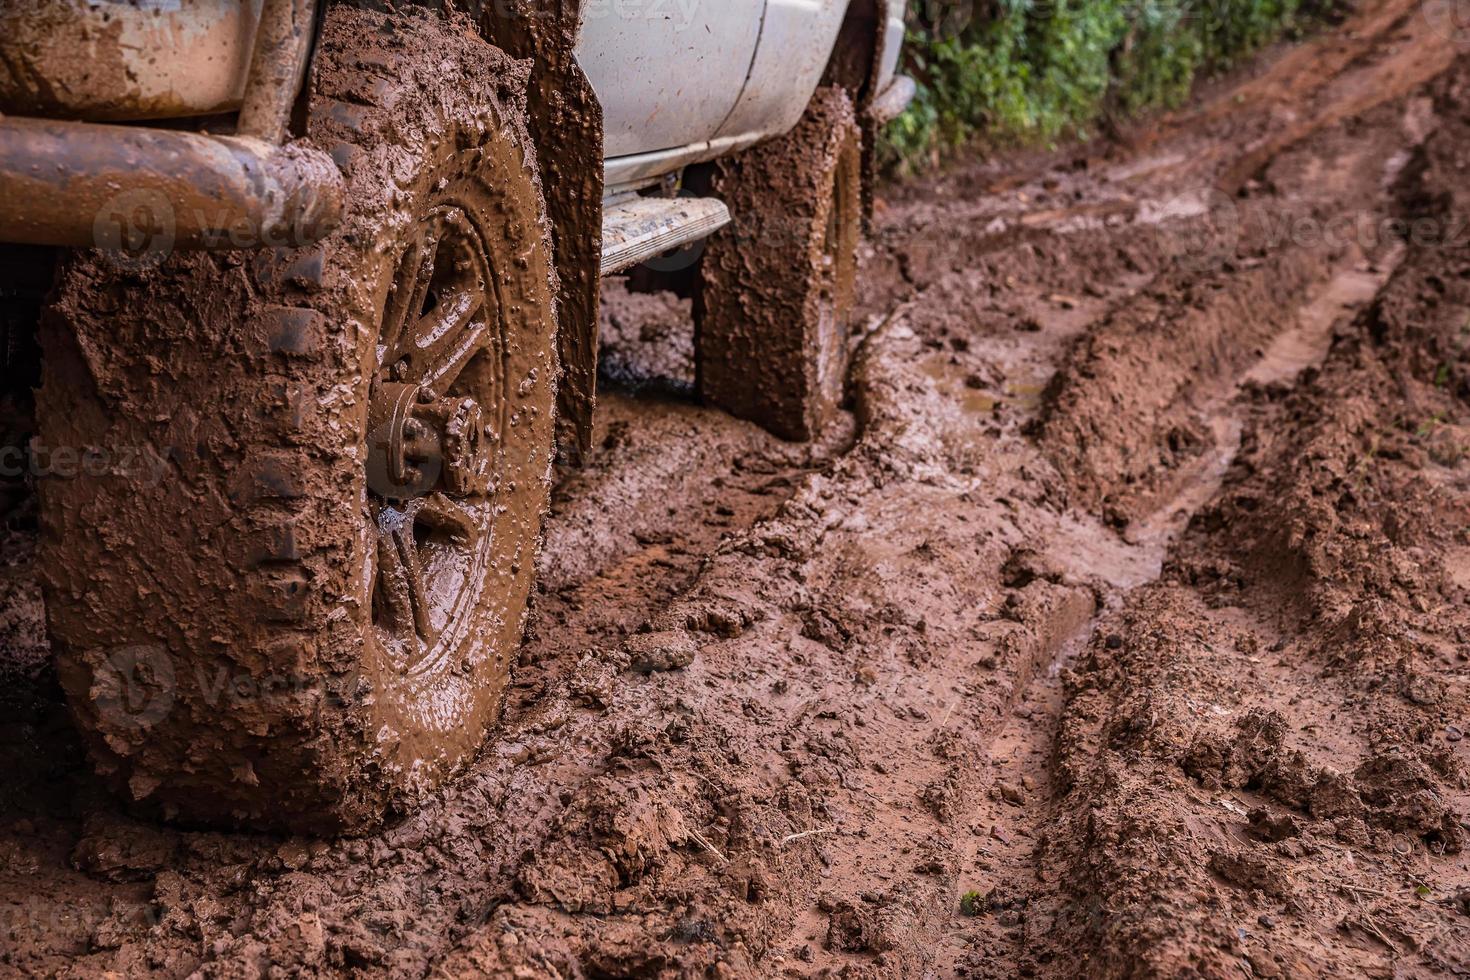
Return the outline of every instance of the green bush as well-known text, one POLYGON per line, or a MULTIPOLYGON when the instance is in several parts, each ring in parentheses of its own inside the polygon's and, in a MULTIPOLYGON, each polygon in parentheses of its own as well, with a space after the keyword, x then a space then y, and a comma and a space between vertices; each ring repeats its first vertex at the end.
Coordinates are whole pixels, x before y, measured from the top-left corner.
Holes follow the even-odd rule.
POLYGON ((918 81, 918 96, 909 111, 891 124, 883 150, 888 167, 911 172, 932 166, 946 151, 982 136, 996 142, 1046 142, 1065 135, 1086 136, 1098 119, 1180 104, 1200 73, 1217 72, 1241 57, 1295 29, 1308 13, 1300 0, 979 0, 917 0, 910 5, 906 71, 918 81))

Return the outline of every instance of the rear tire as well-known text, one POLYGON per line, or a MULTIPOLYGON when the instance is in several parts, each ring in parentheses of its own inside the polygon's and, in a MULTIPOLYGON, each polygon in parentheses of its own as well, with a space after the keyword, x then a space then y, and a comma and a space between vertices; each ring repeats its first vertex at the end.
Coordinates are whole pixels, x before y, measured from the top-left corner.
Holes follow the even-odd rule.
POLYGON ((174 255, 142 275, 95 253, 70 262, 43 331, 42 445, 80 448, 85 465, 42 480, 41 567, 61 683, 100 772, 130 796, 185 820, 329 833, 364 829, 416 803, 471 758, 498 717, 521 633, 549 487, 557 374, 553 272, 537 171, 523 122, 526 69, 479 39, 424 14, 386 16, 333 5, 325 21, 310 102, 307 136, 336 159, 348 182, 343 226, 317 246, 282 252, 174 255))
POLYGON ((730 206, 734 222, 711 239, 703 259, 701 280, 695 304, 697 384, 705 400, 790 440, 814 439, 842 399, 849 352, 848 333, 861 231, 861 134, 849 96, 836 87, 819 90, 798 127, 786 136, 718 163, 713 192, 730 206))

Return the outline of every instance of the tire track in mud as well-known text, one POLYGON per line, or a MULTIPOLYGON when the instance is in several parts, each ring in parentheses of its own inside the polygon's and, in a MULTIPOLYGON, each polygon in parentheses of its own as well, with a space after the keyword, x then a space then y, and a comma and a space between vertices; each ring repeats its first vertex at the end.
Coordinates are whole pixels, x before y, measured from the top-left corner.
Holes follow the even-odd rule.
MULTIPOLYGON (((1106 292, 1092 308, 1062 293, 1027 290, 1014 272, 1025 271, 1051 290, 1079 285, 1035 272, 1069 266, 1054 245, 1023 258, 940 281, 932 296, 921 297, 872 336, 858 374, 863 440, 829 475, 808 481, 791 506, 707 569, 695 591, 730 607, 759 610, 731 646, 701 656, 722 661, 715 687, 728 692, 737 678, 755 682, 734 686, 730 707, 748 715, 758 702, 757 725, 783 734, 782 753, 766 763, 768 773, 783 759, 809 791, 822 789, 821 807, 804 821, 790 814, 813 803, 789 799, 763 819, 785 823, 766 855, 717 817, 714 831, 688 828, 686 814, 700 810, 698 797, 652 805, 653 825, 636 837, 634 877, 651 872, 644 862, 661 843, 655 828, 672 824, 721 866, 743 849, 753 870, 741 869, 759 904, 775 904, 795 915, 796 929, 783 948, 760 948, 760 920, 737 928, 743 944, 772 963, 804 969, 859 965, 909 976, 933 967, 936 940, 953 927, 957 822, 971 822, 989 759, 986 746, 1035 675, 1046 668, 1065 639, 1083 629, 1108 579, 1070 560, 1048 566, 1027 539, 1064 549, 1069 539, 1105 553, 1102 569, 1135 584, 1155 575, 1160 558, 1145 559, 1098 526, 1058 512, 1055 474, 1022 437, 1065 342, 1106 306, 1106 292), (1004 529, 997 543, 968 548, 944 524, 1004 529), (1005 297, 992 311, 974 304, 975 287, 991 276, 1008 281, 1005 297), (802 671, 786 678, 768 656, 783 644, 802 671), (814 847, 817 865, 781 858, 782 847, 814 847), (994 674, 963 686, 978 638, 984 650, 975 665, 994 674), (995 326, 956 321, 954 308, 993 315, 995 326), (784 579, 800 581, 796 595, 762 593, 762 586, 784 579), (956 622, 955 609, 989 605, 974 622, 956 622), (906 607, 895 611, 877 596, 905 595, 906 607), (975 415, 998 419, 977 440, 975 415), (956 587, 956 580, 979 577, 986 590, 956 587), (908 627, 908 642, 894 649, 895 626, 908 627), (864 745, 883 745, 880 759, 865 758, 864 745), (919 667, 904 685, 883 684, 919 667), (777 717, 784 706, 795 710, 783 727, 777 717), (1018 516, 1015 496, 1034 506, 1018 516), (885 628, 872 634, 874 609, 885 628)), ((588 936, 586 918, 522 906, 468 945, 457 965, 503 965, 509 953, 498 942, 510 922, 540 937, 536 955, 548 955, 548 933, 563 938, 557 955, 605 969, 693 968, 698 953, 648 949, 623 935, 647 938, 649 922, 598 924, 588 936)), ((599 836, 627 845, 632 817, 597 812, 606 805, 592 800, 531 880, 541 902, 564 908, 598 862, 578 843, 599 836)), ((712 768, 702 778, 749 806, 748 795, 712 768)), ((1141 251, 1131 246, 1115 251, 1119 267, 1138 266, 1141 251)), ((703 920, 671 930, 698 935, 715 927, 703 920)), ((578 890, 572 904, 582 912, 601 910, 578 890)), ((690 908, 718 907, 715 890, 690 908)), ((692 886, 685 866, 681 896, 692 886)))
MULTIPOLYGON (((1462 302, 1458 265, 1400 274, 1370 315, 1341 316, 1392 272, 1397 254, 1281 240, 1281 218, 1327 219, 1345 199, 1376 214, 1407 194, 1399 170, 1443 198, 1454 158, 1407 154, 1462 96, 1443 92, 1439 111, 1403 91, 1351 125, 1322 126, 1265 164, 1231 231, 1202 192, 1220 158, 1193 152, 1277 123, 1225 114, 1138 154, 1074 152, 976 164, 893 197, 864 279, 870 330, 854 377, 855 442, 851 426, 811 454, 689 405, 613 398, 599 468, 567 476, 557 494, 535 614, 501 738, 432 806, 378 836, 333 843, 158 829, 130 821, 95 790, 48 692, 36 692, 2 749, 18 790, 0 814, 0 891, 12 929, 7 968, 220 976, 283 972, 474 976, 1075 975, 1083 955, 1095 974, 1253 971, 1261 975, 1385 969, 1385 940, 1428 970, 1455 964, 1455 865, 1420 843, 1399 856, 1390 826, 1466 809, 1416 747, 1404 765, 1381 753, 1382 730, 1448 731, 1465 636, 1438 606, 1463 600, 1470 544, 1444 544, 1464 494, 1457 365, 1444 319, 1413 335, 1437 289, 1444 313, 1462 302), (1452 375, 1405 356, 1361 380, 1348 321, 1410 353, 1428 341, 1452 375), (1362 434, 1389 426, 1372 395, 1401 390, 1416 419, 1363 469, 1362 434), (1316 793, 1340 806, 1343 829, 1310 811, 1316 793), (1071 454, 1064 433, 1095 435, 1100 451, 1071 454), (1372 501, 1346 504, 1337 479, 1372 501), (1334 383, 1354 394, 1346 412, 1332 396, 1334 383), (1281 542, 1251 527, 1302 532, 1281 542)), ((1361 58, 1326 69, 1367 73, 1385 59, 1361 58)), ((1403 45, 1368 32, 1390 63, 1403 45)))
MULTIPOLYGON (((1066 310, 1030 324, 1031 336, 1052 334, 1038 345, 1059 369, 1040 397, 1016 403, 1015 431, 1035 435, 1048 447, 1047 420, 1105 402, 1111 415, 1099 430, 1130 465, 1157 460, 1148 453, 1178 451, 1170 431, 1183 423, 1204 429, 1193 451, 1154 465, 1161 473, 1150 488, 1153 510, 1135 507, 1132 521, 1097 497, 1076 494, 1099 510, 1108 524, 1128 530, 1121 538, 1098 522, 1070 514, 1047 532, 1039 551, 1021 544, 1000 568, 1000 583, 1015 589, 1005 611, 1043 635, 1012 668, 1015 687, 998 718, 964 726, 970 750, 956 758, 966 776, 944 784, 965 819, 952 840, 947 885, 928 915, 932 959, 904 966, 905 976, 933 968, 944 974, 962 963, 982 975, 1008 975, 1016 963, 1006 933, 1022 927, 1035 882, 1025 870, 1045 848, 1057 787, 1050 763, 1063 701, 1061 673, 1094 630, 1094 604, 1115 610, 1129 591, 1145 586, 1161 573, 1168 546, 1193 513, 1213 495, 1238 446, 1240 422, 1227 404, 1245 367, 1285 364, 1349 306, 1371 296, 1376 282, 1340 259, 1333 265, 1319 255, 1288 254, 1279 264, 1269 254, 1222 278, 1223 285, 1170 289, 1180 277, 1170 265, 1141 287, 1110 301, 1060 300, 1066 310), (1033 586, 1048 580, 1086 585, 1084 603, 1036 604, 1033 586), (1248 319, 1251 301, 1261 305, 1267 295, 1301 303, 1300 311, 1274 304, 1253 329, 1223 330, 1222 325, 1248 319), (1197 328, 1166 331, 1152 348, 1133 337, 1138 321, 1176 325, 1194 318, 1197 328), (1148 368, 1150 350, 1155 365, 1191 380, 1184 402, 1159 383, 1138 387, 1143 376, 1157 383, 1160 370, 1148 368), (994 927, 991 937, 966 936, 968 915, 984 915, 994 927), (1005 952, 1001 967, 974 952, 993 942, 1005 952), (1261 358, 1261 347, 1280 337, 1286 350, 1261 358), (1120 382, 1119 362, 1133 366, 1132 383, 1120 382)), ((1014 362, 1014 341, 981 336, 967 341, 966 351, 1025 378, 1014 362)), ((1108 453, 1095 451, 1064 457, 1059 471, 1090 482, 1093 472, 1069 461, 1093 463, 1108 453)), ((1030 448, 1010 445, 980 455, 1024 460, 1030 448)), ((1126 488, 1141 482, 1113 475, 1096 483, 1126 488)), ((1010 283, 1009 299, 1025 294, 1026 287, 1010 283)), ((1005 382, 1007 389, 1035 390, 1038 386, 1005 382)), ((1041 472, 1049 461, 1043 456, 1029 463, 1041 472)), ((1045 369, 1034 364, 1028 376, 1035 378, 1045 369)), ((884 839, 900 837, 895 826, 884 839)))
MULTIPOLYGON (((1064 804, 1072 779, 1058 745, 1074 710, 1066 679, 1091 643, 1115 650, 1125 636, 1114 628, 1120 612, 1137 594, 1149 592, 1166 570, 1174 544, 1191 520, 1215 498, 1241 446, 1243 415, 1240 384, 1285 383, 1324 357, 1325 333, 1370 299, 1387 277, 1386 269, 1370 274, 1361 260, 1313 263, 1314 276, 1304 280, 1289 258, 1283 265, 1298 289, 1283 292, 1301 305, 1273 306, 1267 325, 1233 334, 1233 351, 1213 351, 1208 364, 1228 366, 1224 373, 1202 378, 1190 390, 1187 407, 1173 397, 1159 397, 1159 385, 1129 392, 1142 395, 1151 412, 1134 408, 1127 422, 1107 432, 1146 432, 1146 438, 1122 441, 1122 445, 1162 450, 1168 466, 1146 453, 1127 457, 1129 465, 1152 464, 1154 480, 1098 482, 1130 490, 1127 510, 1115 498, 1093 497, 1088 502, 1118 534, 1117 550, 1128 555, 1126 574, 1096 562, 1096 556, 1071 555, 1064 560, 1073 574, 1092 572, 1099 597, 1098 615, 1073 632, 1019 700, 1019 705, 984 753, 995 774, 977 829, 973 870, 959 885, 961 914, 985 917, 976 936, 959 927, 946 965, 974 975, 1001 976, 1019 964, 1028 971, 1044 972, 1035 953, 1048 949, 1057 930, 1089 929, 1111 914, 1106 893, 1072 894, 1048 901, 1061 884, 1048 852, 1072 802, 1064 804), (1179 448, 1174 433, 1184 423, 1201 432, 1192 451, 1168 460, 1179 448)), ((1098 336, 1135 322, 1131 309, 1121 318, 1107 314, 1072 355, 1117 345, 1098 336)), ((1096 388, 1081 395, 1055 385, 1040 418, 1096 400, 1096 388)), ((1166 340, 1177 352, 1162 359, 1170 365, 1195 363, 1196 337, 1183 330, 1166 340)), ((1116 388, 1113 374, 1085 369, 1066 377, 1078 387, 1116 388)), ((1172 300, 1175 322, 1203 314, 1187 291, 1172 300)), ((1092 465, 1071 467, 1084 488, 1098 485, 1092 465)), ((1044 446, 1054 435, 1043 423, 1034 427, 1044 446)), ((1246 282, 1243 292, 1259 291, 1255 283, 1246 282)), ((1218 326, 1203 332, 1219 338, 1218 326)), ((1097 457, 1078 456, 1090 465, 1097 457)))
MULTIPOLYGON (((1303 417, 1264 408, 1302 381, 1328 399, 1321 411, 1362 418, 1338 393, 1363 387, 1350 368, 1327 381, 1315 365, 1353 361, 1357 333, 1380 334, 1378 310, 1422 260, 1435 270, 1419 276, 1418 300, 1430 319, 1459 324, 1432 293, 1453 250, 1437 241, 1396 271, 1404 250, 1382 246, 1373 260, 1346 254, 1292 329, 1271 336, 1254 368, 1207 375, 1201 388, 1230 384, 1224 417, 1195 401, 1186 414, 1214 434, 1215 458, 1178 472, 1187 506, 1108 514, 1130 540, 1170 544, 1162 581, 1113 598, 1076 664, 1068 662, 1035 694, 1048 716, 1040 726, 1028 707, 994 745, 995 758, 1015 757, 1036 774, 1045 803, 1021 817, 1019 830, 986 843, 1011 873, 975 903, 988 920, 972 941, 962 968, 971 976, 1070 975, 1080 955, 1096 975, 1284 976, 1456 972, 1470 952, 1470 932, 1454 918, 1464 899, 1465 774, 1443 740, 1459 731, 1443 712, 1465 680, 1443 651, 1385 683, 1342 675, 1343 654, 1306 652, 1335 649, 1345 629, 1357 645, 1403 636, 1352 606, 1364 597, 1336 587, 1342 553, 1332 546, 1282 581, 1278 543, 1269 536, 1258 565, 1198 553, 1201 523, 1232 552, 1253 554, 1245 528, 1299 529, 1305 516, 1288 503, 1259 517, 1254 501, 1292 500, 1294 486, 1325 484, 1310 468, 1341 442, 1271 456, 1269 432, 1294 433, 1303 417), (1336 601, 1309 623, 1282 627, 1303 582, 1319 576, 1336 601), (1271 472, 1291 474, 1269 496, 1246 495, 1247 508, 1228 515, 1236 481, 1271 472), (1338 722, 1364 709, 1366 690, 1387 690, 1362 727, 1338 722), (1240 610, 1228 593, 1249 586, 1253 574, 1270 583, 1240 610), (1416 725, 1403 701, 1427 707, 1416 725), (1424 748, 1403 747, 1406 734, 1424 748)), ((1084 393, 1048 407, 1074 411, 1092 398, 1111 405, 1107 373, 1083 369, 1065 379, 1084 393)), ((1156 428, 1174 414, 1174 397, 1135 390, 1129 423, 1156 428)), ((1420 596, 1409 605, 1421 614, 1420 636, 1461 636, 1464 628, 1420 596)), ((1095 480, 1096 454, 1066 465, 1081 491, 1120 483, 1095 480)), ((1407 395, 1426 371, 1402 366, 1390 389, 1407 395)), ((1410 99, 1401 125, 1411 147, 1424 135, 1410 99)), ((1412 331, 1411 340, 1454 352, 1453 328, 1437 340, 1412 331)), ((1441 84, 1441 119, 1448 123, 1464 94, 1445 97, 1441 84)), ((1393 565, 1410 591, 1435 582, 1393 565)), ((1441 150, 1464 145, 1456 126, 1436 137, 1441 150)), ((1251 329, 1209 335, 1250 344, 1251 329)), ((1378 189, 1390 191, 1402 163, 1392 163, 1378 189)), ((1385 192, 1375 206, 1386 216, 1400 209, 1385 192)), ((1014 784, 1003 784, 1002 801, 1018 800, 1014 784)), ((1333 133, 1302 155, 1322 154, 1333 133)))

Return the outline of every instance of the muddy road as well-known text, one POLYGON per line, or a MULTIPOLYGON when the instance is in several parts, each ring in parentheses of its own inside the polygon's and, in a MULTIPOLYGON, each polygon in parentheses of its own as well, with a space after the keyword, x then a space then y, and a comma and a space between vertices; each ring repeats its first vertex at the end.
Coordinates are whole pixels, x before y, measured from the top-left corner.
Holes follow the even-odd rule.
POLYGON ((530 629, 502 734, 432 806, 378 836, 334 842, 166 829, 130 819, 90 774, 48 671, 24 503, 12 511, 1 566, 0 973, 244 977, 330 974, 555 977, 1459 976, 1470 973, 1470 136, 1470 58, 1416 3, 1362 4, 1347 24, 1208 88, 1187 108, 1104 143, 972 161, 930 181, 886 189, 860 279, 863 313, 848 414, 813 446, 789 445, 692 402, 688 303, 609 285, 603 370, 623 387, 605 400, 596 461, 558 484, 530 629))

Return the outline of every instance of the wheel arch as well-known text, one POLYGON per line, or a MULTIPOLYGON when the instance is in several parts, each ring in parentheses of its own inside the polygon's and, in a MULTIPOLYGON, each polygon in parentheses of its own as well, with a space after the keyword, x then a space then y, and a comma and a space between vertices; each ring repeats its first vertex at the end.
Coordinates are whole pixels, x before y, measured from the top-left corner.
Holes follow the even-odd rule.
POLYGON ((884 18, 888 0, 850 0, 822 81, 823 86, 837 85, 847 90, 855 105, 861 107, 877 79, 884 18))

